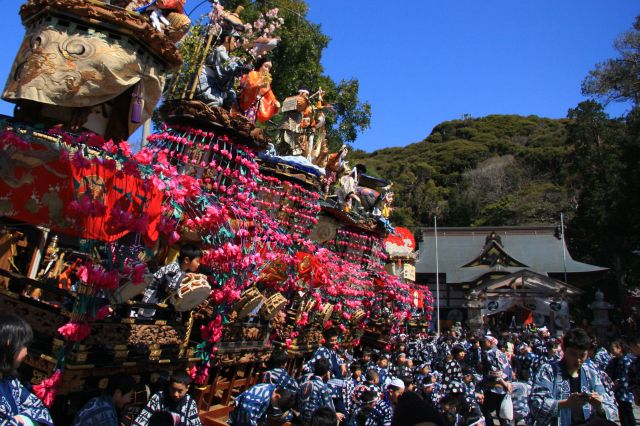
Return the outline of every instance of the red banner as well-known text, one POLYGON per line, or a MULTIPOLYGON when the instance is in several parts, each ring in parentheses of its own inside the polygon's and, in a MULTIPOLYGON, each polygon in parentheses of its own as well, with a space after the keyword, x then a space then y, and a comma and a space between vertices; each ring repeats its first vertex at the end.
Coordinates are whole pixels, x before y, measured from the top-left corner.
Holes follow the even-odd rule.
POLYGON ((163 194, 148 181, 125 172, 115 160, 101 157, 89 159, 77 154, 72 159, 63 151, 49 145, 32 144, 26 149, 16 144, 6 144, 0 147, 0 215, 29 223, 46 227, 58 232, 83 238, 112 242, 133 231, 141 233, 149 243, 157 239, 163 194))

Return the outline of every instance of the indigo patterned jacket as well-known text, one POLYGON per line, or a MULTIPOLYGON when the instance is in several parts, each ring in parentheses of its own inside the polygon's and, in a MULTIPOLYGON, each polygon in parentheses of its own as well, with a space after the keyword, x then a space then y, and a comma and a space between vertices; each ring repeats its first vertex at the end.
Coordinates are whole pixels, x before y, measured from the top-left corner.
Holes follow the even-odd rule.
POLYGON ((230 414, 228 424, 234 426, 253 426, 266 424, 268 411, 271 403, 271 398, 276 386, 271 384, 257 384, 239 395, 234 402, 234 409, 230 414))
POLYGON ((328 407, 335 410, 332 397, 332 393, 321 377, 313 376, 311 378, 300 386, 298 393, 298 407, 301 419, 306 422, 310 422, 316 409, 323 407, 328 407))
POLYGON ((605 348, 600 347, 596 351, 592 359, 593 359, 594 365, 601 371, 605 371, 612 357, 605 348))
MULTIPOLYGON (((571 426, 572 422, 571 415, 571 409, 558 409, 558 401, 569 398, 570 392, 570 377, 560 362, 556 361, 542 365, 535 378, 534 385, 530 396, 529 403, 534 426, 548 425, 571 426)), ((587 364, 583 364, 580 371, 581 383, 581 392, 596 392, 602 396, 603 400, 602 408, 607 419, 613 421, 618 421, 618 409, 612 394, 606 389, 600 373, 593 367, 587 364)), ((584 404, 583 409, 584 420, 588 420, 596 415, 595 411, 590 404, 584 404)))
POLYGON ((341 379, 343 378, 342 373, 340 366, 344 364, 344 362, 340 356, 333 350, 327 348, 321 345, 314 353, 312 357, 305 365, 303 369, 304 373, 313 373, 315 368, 315 364, 319 359, 325 358, 329 360, 331 365, 331 370, 334 377, 341 379))
POLYGON ((112 426, 118 424, 118 415, 115 407, 110 397, 103 396, 101 397, 93 398, 84 405, 76 415, 71 426, 112 426))
POLYGON ((262 383, 272 384, 295 393, 298 389, 298 383, 292 379, 286 370, 282 368, 275 368, 265 372, 262 379, 262 383))
POLYGON ((133 426, 147 426, 149 419, 155 412, 162 411, 167 411, 180 417, 178 426, 202 426, 198 414, 198 408, 195 401, 187 393, 176 405, 172 400, 170 396, 164 391, 159 391, 152 395, 146 405, 138 415, 134 421, 133 426))
POLYGON ((607 367, 607 373, 612 380, 614 385, 614 393, 616 400, 624 402, 634 402, 634 395, 633 393, 630 374, 632 365, 636 358, 631 354, 627 354, 616 358, 612 358, 607 367))
POLYGON ((53 425, 49 412, 42 402, 15 378, 8 377, 4 379, 0 379, 0 426, 15 426, 29 423, 49 426, 53 425), (18 422, 13 416, 22 416, 23 422, 18 422))
POLYGON ((380 400, 376 403, 366 420, 365 426, 391 426, 392 421, 393 417, 393 409, 389 401, 385 398, 380 400))
POLYGON ((538 356, 531 352, 527 352, 524 354, 520 354, 516 355, 513 359, 514 368, 516 372, 518 380, 524 382, 531 384, 533 378, 534 372, 533 367, 537 362, 538 356))

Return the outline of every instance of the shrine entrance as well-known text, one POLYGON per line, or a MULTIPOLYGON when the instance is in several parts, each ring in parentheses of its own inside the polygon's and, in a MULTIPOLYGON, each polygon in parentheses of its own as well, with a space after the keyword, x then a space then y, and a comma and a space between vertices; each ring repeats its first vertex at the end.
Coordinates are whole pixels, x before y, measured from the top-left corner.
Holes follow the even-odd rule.
POLYGON ((539 326, 546 325, 553 331, 568 329, 570 317, 568 302, 571 298, 581 294, 581 290, 562 282, 528 270, 522 270, 517 272, 491 279, 479 285, 470 292, 471 299, 476 301, 476 309, 470 309, 470 314, 480 315, 480 321, 486 316, 490 325, 499 330, 520 329, 526 324, 534 323, 539 326))
POLYGON ((508 330, 521 330, 526 325, 534 323, 533 311, 521 306, 513 306, 506 310, 491 314, 488 314, 489 325, 495 330, 505 331, 508 330))

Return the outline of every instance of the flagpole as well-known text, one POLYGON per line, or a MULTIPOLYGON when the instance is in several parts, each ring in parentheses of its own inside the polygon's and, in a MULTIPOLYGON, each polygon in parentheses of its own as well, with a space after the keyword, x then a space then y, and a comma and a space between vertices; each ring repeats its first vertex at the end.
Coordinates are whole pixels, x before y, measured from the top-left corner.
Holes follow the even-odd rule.
POLYGON ((438 247, 437 222, 437 216, 434 215, 434 224, 435 246, 436 273, 436 304, 437 314, 436 312, 437 318, 437 335, 440 336, 440 330, 441 332, 440 323, 440 293, 439 274, 439 270, 438 247))
POLYGON ((566 254, 566 249, 565 234, 564 227, 563 214, 562 211, 560 215, 561 221, 561 237, 562 241, 563 257, 564 277, 564 281, 567 285, 568 283, 567 275, 566 254))

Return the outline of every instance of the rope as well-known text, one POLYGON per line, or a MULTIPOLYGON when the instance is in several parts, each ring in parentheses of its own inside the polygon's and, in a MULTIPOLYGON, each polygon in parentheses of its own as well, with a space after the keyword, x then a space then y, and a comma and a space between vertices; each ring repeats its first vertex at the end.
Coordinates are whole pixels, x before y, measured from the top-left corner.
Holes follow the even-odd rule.
POLYGON ((186 351, 188 346, 194 322, 193 313, 193 311, 190 311, 189 315, 189 319, 187 323, 187 326, 184 339, 183 339, 181 347, 179 354, 179 357, 182 357, 186 355, 186 351))

